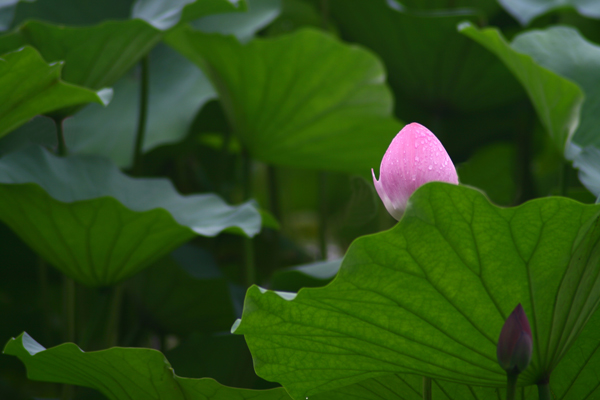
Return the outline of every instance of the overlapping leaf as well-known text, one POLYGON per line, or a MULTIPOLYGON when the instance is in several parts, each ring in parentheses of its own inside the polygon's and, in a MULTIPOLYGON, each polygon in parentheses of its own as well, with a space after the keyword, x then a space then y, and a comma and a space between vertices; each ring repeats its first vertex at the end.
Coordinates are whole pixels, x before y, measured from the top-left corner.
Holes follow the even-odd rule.
MULTIPOLYGON (((483 16, 464 1, 450 3, 413 1, 408 3, 382 0, 366 2, 359 0, 331 0, 330 13, 339 27, 343 38, 367 46, 378 54, 385 63, 396 101, 396 115, 406 121, 418 121, 432 130, 440 139, 454 159, 466 159, 474 149, 495 139, 506 138, 508 132, 513 132, 516 124, 523 125, 522 102, 527 100, 524 92, 508 69, 489 52, 473 43, 456 32, 456 25, 466 19, 478 24, 483 16), (434 10, 425 10, 430 4, 434 10), (451 5, 458 8, 450 10, 451 5)), ((485 6, 483 2, 477 2, 479 6, 485 6)))
POLYGON ((251 202, 235 207, 227 205, 217 196, 212 194, 188 196, 179 196, 169 181, 161 179, 133 179, 127 177, 105 159, 93 157, 73 156, 64 159, 53 156, 39 148, 33 147, 6 156, 0 162, 0 218, 6 223, 26 242, 47 260, 66 274, 87 285, 98 286, 113 284, 134 274, 196 235, 213 236, 224 230, 236 231, 251 236, 260 230, 260 214, 251 202))
POLYGON ((385 73, 377 59, 363 49, 347 46, 327 35, 313 30, 305 30, 272 39, 255 40, 244 46, 233 38, 206 34, 187 29, 180 29, 166 36, 167 43, 200 66, 213 83, 234 129, 254 157, 269 163, 307 168, 355 172, 365 174, 371 166, 376 165, 400 126, 391 116, 392 100, 390 92, 384 84, 385 73))
POLYGON ((496 28, 490 28, 479 30, 469 23, 459 25, 460 32, 476 41, 500 58, 518 79, 527 92, 541 122, 560 151, 564 150, 568 141, 575 131, 579 120, 579 115, 583 99, 583 94, 580 88, 575 84, 542 67, 529 56, 518 51, 515 45, 508 44, 496 28))
MULTIPOLYGON (((149 53, 149 87, 148 120, 143 149, 147 151, 157 146, 179 141, 187 134, 191 124, 199 109, 209 100, 216 97, 216 93, 205 76, 196 65, 165 45, 159 44, 149 53)), ((133 160, 134 135, 138 121, 139 85, 139 72, 134 68, 114 85, 115 95, 110 105, 104 108, 98 107, 88 107, 73 117, 65 121, 65 134, 68 146, 71 152, 102 155, 110 158, 121 167, 130 167, 133 160)), ((247 2, 250 7, 249 12, 220 14, 212 16, 207 16, 197 21, 196 26, 202 30, 218 30, 222 33, 235 33, 238 37, 246 39, 271 20, 278 13, 278 2, 271 0, 252 0, 247 2)))
MULTIPOLYGON (((149 55, 149 87, 148 120, 143 149, 147 151, 160 145, 181 140, 187 133, 195 115, 205 102, 217 96, 210 83, 198 68, 169 47, 159 44, 149 55)), ((64 130, 68 147, 71 152, 102 155, 108 157, 121 167, 130 167, 133 157, 134 137, 138 121, 139 97, 139 74, 134 68, 114 85, 115 96, 106 108, 89 106, 64 122, 64 130)))
POLYGON ((517 207, 504 209, 492 206, 482 194, 469 188, 431 182, 416 191, 401 222, 393 230, 357 239, 349 250, 336 279, 324 288, 301 290, 297 295, 279 294, 253 287, 248 291, 243 317, 232 330, 244 335, 254 356, 257 373, 264 378, 282 383, 294 398, 301 398, 372 378, 401 372, 419 374, 481 386, 505 386, 505 373, 496 362, 496 341, 505 319, 518 302, 523 304, 531 323, 534 336, 533 362, 520 378, 521 384, 531 384, 552 371, 574 342, 600 301, 600 227, 598 223, 599 206, 584 205, 564 198, 538 199, 517 207))
POLYGON ((4 135, 25 123, 38 114, 49 113, 61 108, 93 102, 105 104, 106 99, 94 91, 63 82, 60 78, 62 63, 47 64, 36 50, 30 47, 25 47, 17 51, 3 55, 0 60, 0 136, 4 135))
POLYGON ((16 356, 26 365, 29 379, 72 384, 96 389, 112 400, 140 399, 207 400, 288 400, 289 396, 283 388, 260 391, 227 387, 211 379, 198 379, 184 378, 177 376, 163 355, 156 350, 139 348, 113 348, 106 350, 91 352, 84 352, 74 344, 69 343, 46 349, 24 332, 19 336, 10 340, 4 350, 4 354, 16 356))

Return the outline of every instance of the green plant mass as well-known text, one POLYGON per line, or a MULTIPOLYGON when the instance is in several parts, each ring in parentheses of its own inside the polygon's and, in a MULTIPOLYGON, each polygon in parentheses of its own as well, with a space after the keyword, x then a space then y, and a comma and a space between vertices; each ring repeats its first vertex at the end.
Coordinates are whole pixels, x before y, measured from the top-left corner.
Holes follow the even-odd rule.
POLYGON ((140 0, 89 2, 70 0, 10 1, 0 4, 0 336, 0 399, 123 400, 168 399, 197 400, 592 400, 600 397, 600 149, 600 6, 585 1, 483 0, 433 1, 395 0, 140 0))

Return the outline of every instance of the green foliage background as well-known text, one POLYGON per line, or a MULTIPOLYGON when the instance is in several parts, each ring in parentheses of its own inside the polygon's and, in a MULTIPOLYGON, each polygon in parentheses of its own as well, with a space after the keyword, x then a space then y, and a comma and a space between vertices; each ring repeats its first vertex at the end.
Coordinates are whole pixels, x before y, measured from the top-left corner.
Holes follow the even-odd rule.
POLYGON ((599 396, 600 300, 600 205, 600 112, 600 4, 582 1, 472 0, 152 0, 89 2, 70 0, 14 1, 0 3, 0 249, 0 338, 7 342, 0 360, 0 398, 125 399, 422 399, 422 377, 432 378, 433 399, 503 398, 505 375, 495 361, 496 340, 505 319, 519 302, 524 306, 534 333, 533 364, 519 377, 519 399, 538 399, 536 385, 548 380, 553 398, 577 400, 599 396), (397 131, 412 121, 425 125, 441 140, 456 165, 461 186, 429 183, 414 193, 403 219, 397 224, 381 205, 370 178, 397 131))

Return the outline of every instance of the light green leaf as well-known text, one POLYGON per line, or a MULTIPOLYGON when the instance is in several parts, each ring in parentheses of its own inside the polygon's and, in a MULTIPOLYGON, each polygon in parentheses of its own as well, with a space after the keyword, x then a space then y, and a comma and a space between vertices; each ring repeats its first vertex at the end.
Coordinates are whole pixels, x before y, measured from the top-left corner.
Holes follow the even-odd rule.
POLYGON ((600 281, 597 276, 600 247, 599 206, 584 205, 565 198, 542 198, 511 209, 493 206, 478 190, 433 181, 415 192, 400 223, 391 230, 357 239, 348 250, 339 273, 332 283, 323 288, 300 290, 296 296, 284 296, 254 287, 248 290, 242 319, 231 330, 244 335, 253 355, 257 373, 265 379, 279 382, 297 399, 387 374, 412 373, 479 386, 504 387, 506 375, 496 362, 496 342, 505 319, 519 302, 523 305, 532 327, 534 348, 531 365, 520 376, 520 384, 533 384, 552 371, 574 342, 600 301, 600 281))
POLYGON ((60 78, 62 63, 47 64, 36 50, 30 47, 25 47, 19 50, 0 56, 0 91, 2 97, 0 101, 0 137, 22 125, 38 114, 49 113, 61 108, 93 102, 105 104, 99 94, 91 90, 63 82, 60 78))
POLYGON ((577 127, 581 107, 583 100, 583 93, 577 85, 540 66, 529 56, 521 53, 515 45, 507 43, 498 30, 494 28, 490 28, 479 30, 469 23, 459 25, 459 31, 479 43, 500 58, 522 84, 528 94, 542 124, 550 135, 559 150, 563 151, 577 127))
POLYGON ((594 145, 600 149, 600 137, 597 130, 600 119, 600 88, 597 83, 600 78, 600 46, 588 41, 575 29, 569 27, 558 26, 543 30, 535 30, 526 32, 515 37, 511 45, 515 51, 528 55, 540 66, 549 70, 568 81, 575 82, 584 92, 585 100, 581 108, 579 124, 572 138, 573 142, 582 147, 594 145))
POLYGON ((392 101, 391 95, 384 83, 385 73, 379 61, 365 50, 343 44, 326 34, 312 30, 305 30, 271 39, 256 39, 244 46, 234 38, 195 32, 189 28, 181 28, 166 36, 167 43, 200 66, 213 83, 233 127, 254 158, 268 163, 306 168, 345 171, 366 175, 370 168, 377 165, 391 140, 400 128, 400 124, 391 117, 392 101))
MULTIPOLYGON (((188 132, 193 119, 200 108, 217 95, 208 80, 196 66, 167 46, 160 44, 149 53, 149 90, 148 117, 147 128, 144 140, 143 150, 148 151, 158 146, 182 140, 188 132)), ((119 167, 130 167, 133 160, 134 137, 138 121, 139 95, 139 71, 133 69, 114 85, 115 95, 111 103, 106 107, 87 107, 73 117, 64 121, 64 128, 67 145, 71 152, 102 155, 111 158, 119 167)))
POLYGON ((164 400, 242 400, 246 399, 261 400, 289 400, 286 390, 280 388, 261 391, 226 387, 211 379, 198 379, 184 378, 177 376, 164 356, 157 350, 138 348, 113 348, 106 350, 90 352, 84 352, 74 344, 68 343, 48 349, 44 348, 25 332, 9 341, 4 348, 4 354, 16 356, 26 365, 29 379, 63 383, 93 388, 99 391, 111 400, 149 399, 164 400))
POLYGON ((267 26, 278 16, 281 11, 281 0, 246 0, 248 5, 248 11, 244 13, 234 13, 209 15, 192 23, 193 27, 203 32, 210 33, 233 34, 239 40, 243 42, 250 40, 257 31, 267 26))
POLYGON ((271 279, 270 286, 273 290, 294 292, 303 287, 314 287, 323 286, 331 281, 335 276, 339 270, 342 260, 338 260, 322 261, 276 270, 271 279))
POLYGON ((65 158, 58 158, 34 146, 23 151, 9 154, 0 160, 0 218, 16 232, 27 244, 64 273, 86 285, 99 286, 114 284, 134 274, 196 235, 214 236, 225 230, 253 236, 260 230, 260 214, 253 203, 247 203, 234 207, 227 205, 218 196, 211 194, 187 196, 180 196, 166 179, 133 179, 126 176, 106 160, 98 157, 72 156, 65 158))
POLYGON ((26 22, 15 31, 0 37, 0 53, 12 50, 26 45, 30 45, 36 48, 47 62, 64 61, 65 65, 62 76, 65 81, 97 90, 112 85, 161 39, 161 33, 145 22, 138 20, 105 22, 99 25, 90 27, 63 27, 35 21, 26 22))
POLYGON ((516 19, 523 25, 527 25, 534 19, 539 16, 547 13, 552 10, 563 8, 573 8, 583 15, 592 18, 600 18, 600 3, 594 1, 584 0, 499 0, 499 3, 516 19))
POLYGON ((167 1, 163 0, 137 0, 134 5, 132 11, 132 18, 138 18, 146 21, 159 30, 168 30, 180 22, 186 22, 206 16, 206 15, 217 14, 246 10, 246 4, 244 0, 171 0, 167 1))

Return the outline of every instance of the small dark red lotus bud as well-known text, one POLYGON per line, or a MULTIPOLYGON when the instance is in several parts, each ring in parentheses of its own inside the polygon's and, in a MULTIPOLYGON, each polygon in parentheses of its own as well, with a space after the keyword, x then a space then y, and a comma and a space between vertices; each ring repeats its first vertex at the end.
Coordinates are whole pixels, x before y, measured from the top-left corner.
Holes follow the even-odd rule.
POLYGON ((513 311, 507 319, 501 331, 497 349, 497 358, 501 367, 510 374, 518 374, 527 368, 530 362, 532 354, 532 336, 529 321, 520 303, 513 311))

